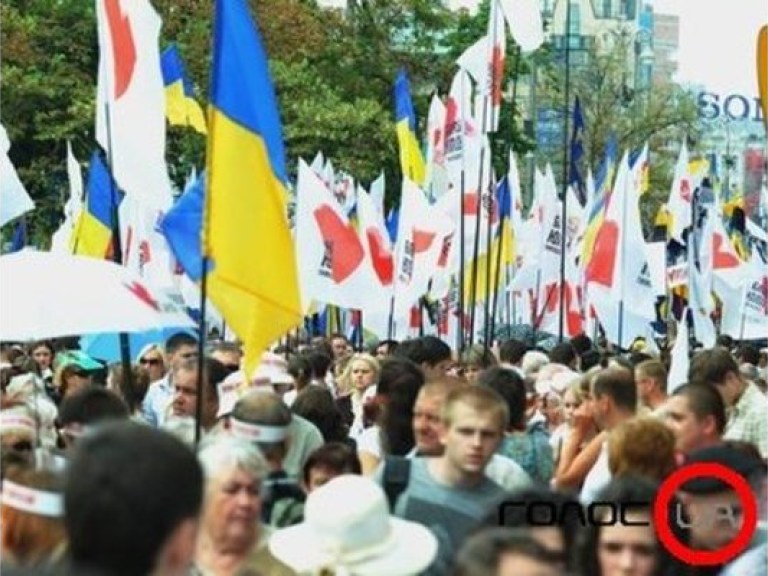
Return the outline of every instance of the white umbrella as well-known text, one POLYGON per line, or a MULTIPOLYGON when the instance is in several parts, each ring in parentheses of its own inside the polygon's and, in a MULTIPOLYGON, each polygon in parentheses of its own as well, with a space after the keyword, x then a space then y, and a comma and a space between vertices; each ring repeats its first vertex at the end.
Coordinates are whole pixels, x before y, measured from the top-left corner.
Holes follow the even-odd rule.
POLYGON ((0 341, 20 341, 105 332, 133 332, 170 327, 195 327, 194 323, 181 307, 160 291, 151 289, 138 275, 112 262, 82 256, 25 250, 0 257, 0 341))

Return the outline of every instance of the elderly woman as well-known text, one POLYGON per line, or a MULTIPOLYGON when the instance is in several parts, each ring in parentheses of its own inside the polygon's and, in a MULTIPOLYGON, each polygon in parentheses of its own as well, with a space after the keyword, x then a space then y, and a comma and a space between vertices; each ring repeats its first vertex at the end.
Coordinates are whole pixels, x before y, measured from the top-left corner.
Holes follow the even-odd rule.
POLYGON ((242 576, 256 574, 267 576, 281 576, 295 574, 272 555, 267 546, 272 531, 260 523, 262 500, 262 483, 268 472, 267 464, 256 445, 242 439, 222 435, 209 438, 202 445, 198 454, 206 479, 205 497, 195 560, 191 575, 242 576))
POLYGON ((372 425, 375 415, 366 413, 365 407, 375 396, 380 373, 380 363, 370 354, 359 353, 352 356, 338 382, 338 393, 337 404, 343 415, 346 423, 350 429, 350 437, 356 439, 368 426, 372 425))

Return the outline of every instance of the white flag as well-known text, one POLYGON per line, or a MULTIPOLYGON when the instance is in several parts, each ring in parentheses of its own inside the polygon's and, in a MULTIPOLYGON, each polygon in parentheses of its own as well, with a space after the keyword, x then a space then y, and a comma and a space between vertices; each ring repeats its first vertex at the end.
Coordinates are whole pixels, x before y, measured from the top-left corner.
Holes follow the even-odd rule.
POLYGON ((172 204, 172 190, 165 160, 166 129, 164 88, 160 65, 158 41, 162 21, 148 0, 96 0, 100 55, 98 81, 96 120, 96 138, 100 145, 109 152, 113 176, 126 195, 141 198, 147 206, 166 209, 172 204))
POLYGON ((10 143, 5 128, 0 123, 0 226, 1 226, 33 209, 35 205, 21 182, 9 157, 10 143))
POLYGON ((686 319, 687 313, 687 308, 682 315, 683 320, 677 323, 677 336, 671 352, 671 362, 670 371, 667 384, 667 393, 672 394, 678 388, 688 382, 689 362, 689 349, 688 328, 686 319))

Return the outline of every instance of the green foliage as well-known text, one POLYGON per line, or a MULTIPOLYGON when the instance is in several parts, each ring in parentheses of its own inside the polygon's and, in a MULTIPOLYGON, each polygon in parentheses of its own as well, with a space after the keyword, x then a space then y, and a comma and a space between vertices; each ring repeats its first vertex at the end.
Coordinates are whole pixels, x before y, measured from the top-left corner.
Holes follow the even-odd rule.
MULTIPOLYGON (((646 86, 633 75, 631 53, 633 46, 630 35, 617 34, 602 46, 594 44, 587 49, 587 64, 570 68, 570 106, 577 94, 580 99, 585 122, 584 149, 584 175, 589 165, 595 172, 603 159, 606 143, 612 133, 617 137, 620 152, 641 149, 645 143, 649 143, 650 186, 641 203, 641 212, 644 224, 648 228, 660 205, 668 199, 673 173, 673 168, 680 145, 686 137, 698 136, 700 130, 695 102, 692 96, 670 81, 646 86)), ((562 109, 564 104, 564 77, 561 54, 559 59, 539 60, 539 76, 540 106, 562 109)), ((552 165, 559 180, 562 173, 562 160, 559 156, 552 165)), ((569 132, 573 127, 569 115, 569 132)))
MULTIPOLYGON (((399 196, 400 170, 394 121, 393 82, 399 68, 408 71, 421 135, 425 128, 430 99, 434 93, 447 94, 455 69, 455 58, 487 30, 488 0, 476 16, 448 11, 441 0, 365 0, 351 3, 346 11, 321 9, 312 0, 249 0, 266 45, 283 119, 289 173, 294 174, 299 156, 309 161, 320 150, 339 167, 367 185, 383 168, 387 177, 389 206, 399 196)), ((65 156, 67 139, 72 141, 75 155, 84 162, 95 148, 94 125, 98 48, 94 2, 90 0, 7 0, 1 5, 3 58, 0 85, 3 95, 4 121, 12 142, 11 157, 38 208, 28 217, 33 241, 44 246, 62 217, 62 205, 68 189, 65 156)), ((199 102, 206 106, 210 71, 213 0, 151 0, 162 19, 161 50, 173 41, 178 45, 199 102)), ((204 166, 206 139, 189 128, 168 127, 167 157, 171 177, 180 188, 191 167, 204 166)), ((500 132, 493 138, 494 161, 498 174, 506 170, 506 154, 510 145, 523 154, 530 143, 521 135, 519 123, 513 117, 509 90, 500 118, 500 132)), ((526 63, 516 64, 509 41, 506 76, 511 83, 516 70, 525 71, 526 63)))

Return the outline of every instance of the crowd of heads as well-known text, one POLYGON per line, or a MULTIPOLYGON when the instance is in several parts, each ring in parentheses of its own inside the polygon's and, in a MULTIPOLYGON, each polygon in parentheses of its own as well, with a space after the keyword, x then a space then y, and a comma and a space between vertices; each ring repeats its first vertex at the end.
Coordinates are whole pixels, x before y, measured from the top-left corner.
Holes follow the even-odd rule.
MULTIPOLYGON (((256 371, 246 372, 239 343, 214 340, 203 349, 193 334, 180 333, 142 348, 129 365, 99 362, 65 341, 2 345, 0 433, 2 448, 2 568, 45 574, 392 574, 650 576, 748 573, 756 551, 765 553, 768 404, 765 394, 767 353, 747 344, 698 351, 691 358, 687 383, 670 387, 669 360, 636 347, 626 352, 598 347, 584 334, 544 350, 512 338, 491 347, 476 344, 458 352, 436 336, 380 341, 358 351, 343 334, 290 340, 262 357, 256 371), (678 469, 692 463, 718 464, 747 481, 757 507, 757 531, 742 555, 715 567, 692 568, 662 545, 653 504, 660 488, 678 469), (620 509, 622 522, 608 521, 620 509)), ((731 542, 745 522, 744 503, 730 485, 716 478, 698 477, 681 485, 669 501, 669 529, 680 542, 706 553, 731 542), (711 522, 712 510, 728 511, 711 522)))

